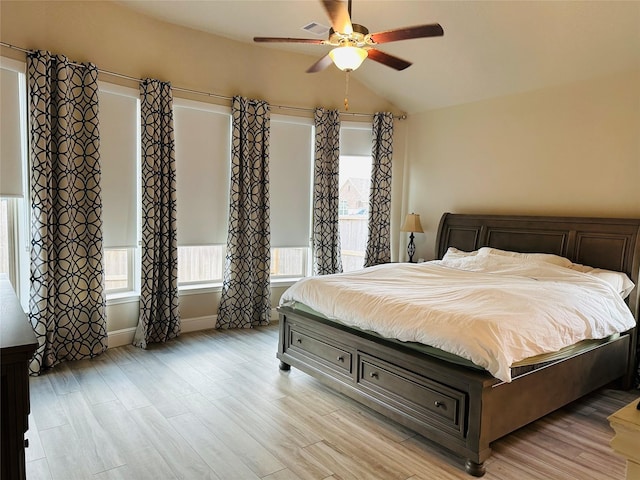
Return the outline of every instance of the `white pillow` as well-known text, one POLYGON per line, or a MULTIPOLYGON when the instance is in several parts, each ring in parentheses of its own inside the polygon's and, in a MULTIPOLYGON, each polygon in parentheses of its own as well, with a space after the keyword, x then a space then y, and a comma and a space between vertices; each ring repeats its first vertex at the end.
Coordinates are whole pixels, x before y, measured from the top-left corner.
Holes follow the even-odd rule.
POLYGON ((594 276, 610 284, 620 295, 624 299, 629 295, 635 286, 634 282, 625 274, 626 273, 592 267, 579 264, 571 264, 570 268, 574 270, 594 276))
POLYGON ((521 259, 526 262, 536 262, 549 263, 565 267, 570 267, 573 263, 568 259, 554 254, 538 253, 522 253, 502 250, 490 247, 482 247, 479 251, 480 255, 503 256, 521 259))
POLYGON ((454 247, 449 247, 446 252, 442 259, 444 261, 454 260, 456 259, 470 257, 475 256, 479 254, 479 250, 468 252, 458 249, 454 247))
POLYGON ((469 269, 469 265, 461 259, 472 257, 508 257, 514 260, 520 260, 524 262, 537 262, 548 263, 564 267, 594 276, 610 284, 621 296, 624 300, 631 292, 635 285, 625 273, 597 268, 573 263, 567 258, 552 254, 538 253, 522 253, 502 250, 490 247, 481 247, 479 250, 468 252, 457 249, 453 247, 449 247, 442 260, 443 264, 454 267, 469 269))

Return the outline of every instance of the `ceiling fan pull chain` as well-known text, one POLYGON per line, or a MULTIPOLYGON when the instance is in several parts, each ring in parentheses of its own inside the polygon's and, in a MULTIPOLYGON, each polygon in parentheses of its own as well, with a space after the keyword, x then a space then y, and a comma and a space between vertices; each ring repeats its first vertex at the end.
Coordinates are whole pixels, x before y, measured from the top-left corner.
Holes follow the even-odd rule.
POLYGON ((345 96, 344 101, 345 111, 348 111, 349 109, 348 99, 349 81, 349 71, 347 71, 346 74, 346 83, 345 96))

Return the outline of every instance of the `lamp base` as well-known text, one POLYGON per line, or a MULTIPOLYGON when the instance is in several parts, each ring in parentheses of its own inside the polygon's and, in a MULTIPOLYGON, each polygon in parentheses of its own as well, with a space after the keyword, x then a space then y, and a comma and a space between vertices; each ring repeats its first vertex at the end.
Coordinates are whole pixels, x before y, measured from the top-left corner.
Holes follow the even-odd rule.
POLYGON ((407 251, 409 258, 409 263, 416 263, 413 261, 413 257, 415 253, 414 235, 412 231, 410 235, 410 240, 408 246, 407 251))

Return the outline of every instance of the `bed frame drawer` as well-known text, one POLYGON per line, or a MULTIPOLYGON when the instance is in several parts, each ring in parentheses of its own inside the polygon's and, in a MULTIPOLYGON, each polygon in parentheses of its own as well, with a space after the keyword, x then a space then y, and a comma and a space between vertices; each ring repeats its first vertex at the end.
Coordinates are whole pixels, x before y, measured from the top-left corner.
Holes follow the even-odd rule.
POLYGON ((365 354, 359 354, 358 382, 360 387, 369 390, 373 396, 381 397, 385 401, 394 404, 397 409, 429 425, 438 424, 439 428, 443 427, 458 437, 465 437, 465 426, 466 394, 387 362, 365 354))
POLYGON ((330 368, 346 375, 351 375, 353 370, 352 366, 353 356, 348 350, 340 348, 334 344, 331 344, 321 336, 295 328, 291 328, 289 335, 289 348, 294 351, 301 353, 330 368))

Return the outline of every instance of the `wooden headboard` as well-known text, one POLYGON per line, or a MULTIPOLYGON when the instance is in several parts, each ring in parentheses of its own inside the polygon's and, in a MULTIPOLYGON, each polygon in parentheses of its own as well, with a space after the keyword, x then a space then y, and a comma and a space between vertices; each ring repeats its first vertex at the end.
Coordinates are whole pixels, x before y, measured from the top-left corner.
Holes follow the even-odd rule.
POLYGON ((466 251, 472 251, 484 246, 526 253, 551 253, 565 257, 576 263, 626 273, 637 286, 628 298, 628 304, 636 319, 638 319, 640 289, 638 285, 640 265, 640 219, 528 216, 455 214, 445 213, 440 222, 436 244, 436 255, 439 260, 450 246, 466 251))

